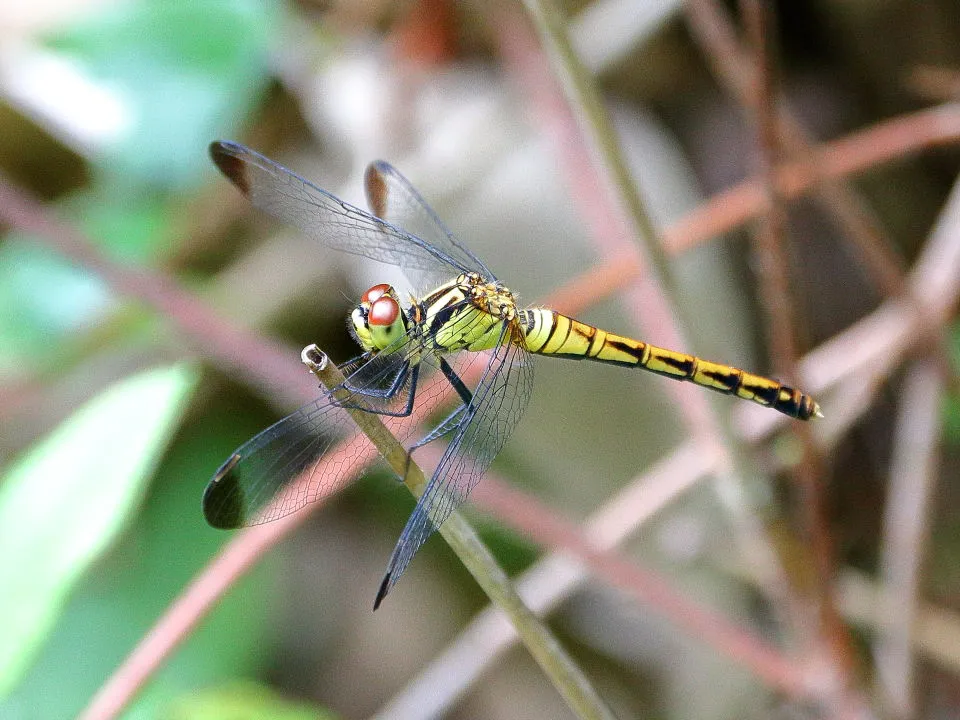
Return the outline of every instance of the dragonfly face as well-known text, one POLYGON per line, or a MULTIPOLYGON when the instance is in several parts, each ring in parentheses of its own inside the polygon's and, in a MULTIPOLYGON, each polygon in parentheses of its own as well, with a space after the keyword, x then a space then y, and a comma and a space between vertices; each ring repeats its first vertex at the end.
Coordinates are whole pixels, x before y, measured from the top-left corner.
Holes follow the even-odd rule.
POLYGON ((353 336, 366 352, 377 352, 385 350, 394 344, 408 332, 408 319, 401 308, 399 298, 394 288, 387 284, 379 284, 370 288, 362 295, 360 303, 351 315, 351 328, 353 336))
POLYGON ((512 433, 531 396, 533 373, 530 353, 637 367, 752 401, 805 421, 821 412, 811 397, 773 380, 601 330, 545 308, 518 309, 515 298, 476 255, 458 241, 405 178, 387 163, 375 162, 368 167, 364 182, 371 214, 342 201, 267 158, 237 143, 215 142, 210 151, 215 164, 254 205, 296 227, 323 246, 400 267, 414 286, 435 289, 411 299, 405 311, 394 287, 384 283, 368 289, 351 315, 350 328, 365 353, 341 367, 346 378, 336 397, 329 391, 242 445, 214 475, 203 495, 203 511, 211 526, 226 528, 262 523, 290 514, 321 498, 370 461, 371 449, 351 437, 355 425, 346 408, 379 414, 410 453, 441 438, 448 442, 396 545, 375 601, 375 609, 421 546, 470 493, 512 433), (416 405, 427 417, 448 396, 456 403, 450 414, 430 431, 420 430, 412 413, 416 405), (445 358, 455 353, 481 366, 472 388, 445 358))

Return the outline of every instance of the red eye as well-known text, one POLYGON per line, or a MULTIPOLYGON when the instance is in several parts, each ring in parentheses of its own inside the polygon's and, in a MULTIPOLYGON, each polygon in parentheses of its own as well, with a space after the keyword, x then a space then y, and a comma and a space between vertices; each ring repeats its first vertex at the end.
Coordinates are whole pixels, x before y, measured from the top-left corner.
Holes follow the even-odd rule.
POLYGON ((386 293, 391 289, 389 284, 383 283, 370 288, 361 296, 361 302, 366 303, 373 303, 386 293))
POLYGON ((379 326, 386 327, 392 325, 398 318, 400 311, 399 305, 392 297, 381 297, 373 303, 369 313, 369 323, 374 326, 379 326))

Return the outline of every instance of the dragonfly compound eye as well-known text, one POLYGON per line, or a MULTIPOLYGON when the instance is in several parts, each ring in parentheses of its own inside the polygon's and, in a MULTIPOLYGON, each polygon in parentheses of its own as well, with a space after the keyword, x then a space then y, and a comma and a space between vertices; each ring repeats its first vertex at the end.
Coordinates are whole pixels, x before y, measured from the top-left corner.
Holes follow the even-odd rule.
POLYGON ((369 323, 374 326, 386 327, 395 323, 399 316, 400 310, 399 304, 392 298, 388 296, 381 296, 373 302, 369 314, 369 323))
POLYGON ((361 302, 372 304, 384 295, 389 293, 392 289, 390 285, 385 283, 381 283, 370 288, 362 295, 361 302))

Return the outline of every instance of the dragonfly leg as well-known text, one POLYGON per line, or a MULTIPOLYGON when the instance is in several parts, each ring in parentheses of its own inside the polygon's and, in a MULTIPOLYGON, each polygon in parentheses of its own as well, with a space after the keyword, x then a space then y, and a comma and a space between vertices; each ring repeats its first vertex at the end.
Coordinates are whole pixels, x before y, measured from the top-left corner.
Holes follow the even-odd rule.
POLYGON ((396 411, 385 408, 374 408, 360 401, 354 403, 349 401, 343 402, 338 402, 338 406, 348 409, 358 409, 365 412, 370 412, 385 416, 400 417, 405 417, 411 414, 414 404, 420 368, 419 363, 412 366, 405 364, 398 373, 388 388, 381 390, 374 388, 361 388, 353 386, 348 379, 342 386, 361 398, 365 397, 372 398, 382 401, 389 401, 397 396, 409 379, 409 391, 404 407, 396 411))
POLYGON ((405 469, 403 477, 405 480, 412 458, 412 454, 415 450, 451 433, 463 425, 464 421, 469 419, 470 415, 469 410, 474 397, 469 389, 445 359, 441 357, 439 365, 441 370, 463 401, 461 405, 455 409, 431 431, 408 449, 405 469))
POLYGON ((462 399, 463 403, 453 411, 429 433, 410 448, 408 452, 408 457, 415 450, 426 445, 435 440, 448 434, 462 425, 473 400, 473 394, 444 358, 440 358, 440 369, 462 399))
POLYGON ((452 368, 445 358, 441 357, 439 365, 441 370, 463 401, 464 405, 469 405, 472 401, 473 397, 472 393, 462 380, 452 368))

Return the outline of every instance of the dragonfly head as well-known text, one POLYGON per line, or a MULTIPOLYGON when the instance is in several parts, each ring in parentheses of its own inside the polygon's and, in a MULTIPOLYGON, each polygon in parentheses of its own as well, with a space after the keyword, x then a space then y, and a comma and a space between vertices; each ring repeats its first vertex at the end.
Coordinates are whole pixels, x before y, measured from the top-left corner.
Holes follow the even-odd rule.
POLYGON ((407 332, 406 317, 402 311, 397 293, 392 286, 384 283, 369 288, 361 297, 361 301, 351 314, 350 330, 359 344, 368 352, 383 351, 394 343, 407 332))

